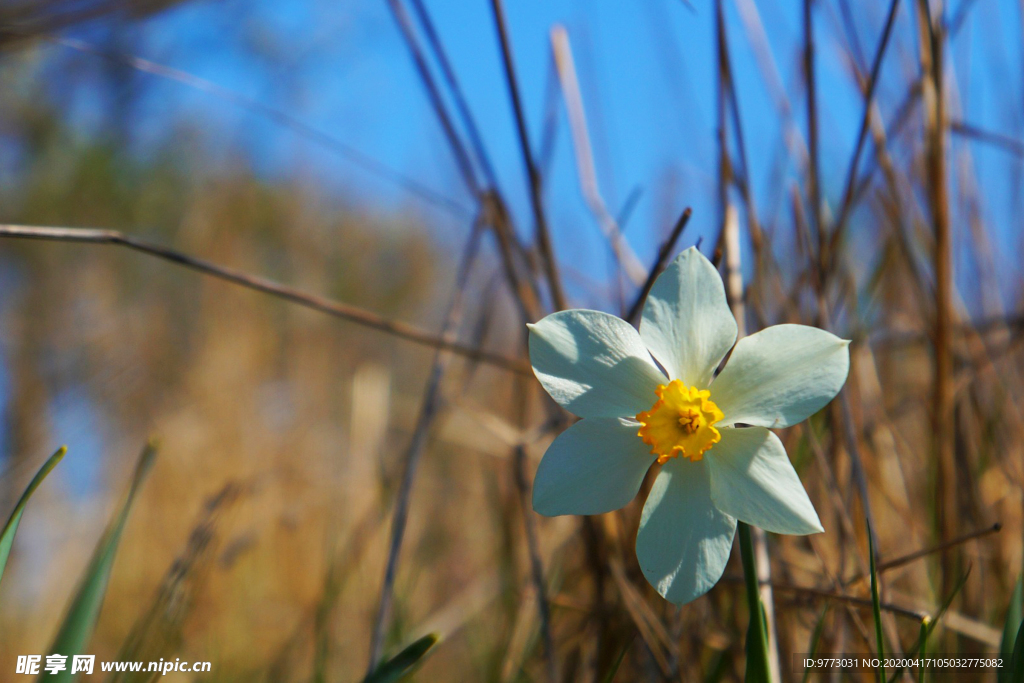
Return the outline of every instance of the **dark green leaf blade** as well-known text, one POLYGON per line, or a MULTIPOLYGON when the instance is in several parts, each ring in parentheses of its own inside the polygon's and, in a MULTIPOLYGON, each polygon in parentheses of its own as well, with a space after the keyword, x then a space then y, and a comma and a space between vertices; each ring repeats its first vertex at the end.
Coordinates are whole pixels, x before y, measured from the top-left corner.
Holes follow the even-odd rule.
POLYGON ((885 682, 884 651, 884 641, 881 617, 879 590, 876 566, 876 556, 873 537, 873 530, 869 520, 867 524, 867 531, 869 550, 869 562, 873 615, 878 659, 877 680, 881 683, 885 682))
POLYGON ((440 636, 436 634, 430 634, 415 641, 392 658, 381 663, 374 672, 365 678, 363 683, 392 683, 398 680, 416 666, 434 645, 440 640, 440 636))
MULTIPOLYGON (((1005 657, 1014 651, 1015 639, 1024 618, 1022 614, 1022 602, 1024 602, 1024 576, 1020 576, 1017 581, 1007 611, 1001 643, 1000 652, 1005 657)), ((999 669, 997 679, 999 683, 1008 683, 1012 681, 1010 668, 1004 667, 999 669)))
POLYGON ((1008 679, 1011 683, 1024 683, 1024 623, 1022 623, 1016 636, 1015 643, 1010 663, 1010 675, 1008 679))
POLYGON ((746 644, 746 666, 745 679, 746 683, 770 683, 771 677, 768 650, 769 645, 763 605, 761 601, 754 556, 753 540, 750 527, 741 521, 738 528, 749 612, 749 620, 746 644))

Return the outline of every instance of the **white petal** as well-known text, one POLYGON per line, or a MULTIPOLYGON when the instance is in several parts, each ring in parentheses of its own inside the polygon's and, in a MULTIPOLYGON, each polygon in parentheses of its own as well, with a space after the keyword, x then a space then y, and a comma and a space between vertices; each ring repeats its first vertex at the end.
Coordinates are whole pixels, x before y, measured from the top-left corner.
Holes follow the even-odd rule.
POLYGON ((721 429, 721 440, 705 456, 710 472, 712 501, 719 510, 742 521, 774 533, 804 535, 823 531, 820 521, 779 439, 769 430, 759 427, 721 429))
POLYGON ((576 309, 552 314, 530 326, 529 345, 531 363, 537 378, 554 400, 571 412, 581 417, 631 417, 650 408, 657 399, 654 392, 657 386, 666 382, 664 375, 656 366, 635 329, 625 321, 604 312, 576 309))
POLYGON ((689 602, 709 591, 721 577, 729 557, 737 520, 715 508, 711 501, 709 475, 705 461, 691 462, 683 457, 667 462, 656 479, 642 513, 636 544, 637 557, 644 576, 664 598, 678 605, 689 602))
POLYGON ((786 324, 770 327, 739 341, 721 374, 715 379, 711 392, 711 398, 725 414, 720 426, 741 423, 774 428, 790 426, 804 420, 827 404, 839 392, 846 380, 849 368, 849 342, 823 330, 801 325, 786 324))
POLYGON ((548 516, 571 514, 584 515, 599 514, 625 507, 636 495, 646 473, 656 458, 637 435, 639 424, 617 418, 588 418, 578 422, 558 436, 548 448, 537 470, 533 491, 533 507, 538 513, 548 516))
POLYGON ((727 304, 723 281, 714 267, 696 248, 690 248, 679 255, 658 278, 645 302, 640 329, 641 337, 654 356, 666 369, 672 379, 680 379, 684 384, 702 389, 708 386, 720 361, 736 341, 737 324, 727 304))

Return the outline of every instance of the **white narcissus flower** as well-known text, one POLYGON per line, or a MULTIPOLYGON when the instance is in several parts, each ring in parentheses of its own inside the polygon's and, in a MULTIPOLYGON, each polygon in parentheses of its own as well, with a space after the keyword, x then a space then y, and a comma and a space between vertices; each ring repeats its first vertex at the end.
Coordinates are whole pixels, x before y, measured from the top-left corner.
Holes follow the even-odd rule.
POLYGON ((630 324, 610 314, 588 310, 559 311, 530 326, 529 354, 536 377, 555 401, 582 419, 557 437, 544 455, 534 481, 533 506, 540 515, 601 514, 623 507, 635 497, 650 465, 662 465, 643 509, 635 548, 642 572, 663 597, 676 604, 684 604, 707 592, 721 577, 730 552, 738 519, 774 533, 804 535, 823 531, 817 515, 779 439, 768 429, 795 425, 826 405, 843 387, 849 368, 848 342, 818 328, 789 324, 773 326, 737 341, 737 325, 726 301, 722 280, 713 265, 693 247, 680 255, 656 281, 645 303, 639 334, 630 324), (714 371, 732 347, 731 358, 717 378, 714 371))

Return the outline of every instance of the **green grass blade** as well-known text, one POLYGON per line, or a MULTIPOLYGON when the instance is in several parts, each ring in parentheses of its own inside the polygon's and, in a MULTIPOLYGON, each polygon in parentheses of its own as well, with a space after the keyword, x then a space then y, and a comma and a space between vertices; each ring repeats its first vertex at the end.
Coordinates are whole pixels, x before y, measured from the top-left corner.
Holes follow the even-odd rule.
POLYGON ((118 546, 132 503, 152 464, 156 453, 155 443, 149 442, 140 456, 128 491, 117 513, 110 523, 100 540, 73 599, 63 622, 47 654, 60 654, 68 657, 66 670, 53 674, 42 674, 40 678, 63 681, 70 681, 78 676, 71 676, 71 659, 74 655, 82 654, 90 639, 101 609, 118 546))
POLYGON ((1016 635, 1015 642, 1010 662, 1010 674, 1008 680, 1012 683, 1024 683, 1024 624, 1021 624, 1016 635))
POLYGON ((878 661, 877 680, 881 683, 885 682, 884 653, 884 642, 877 575, 876 568, 876 556, 873 539, 873 531, 869 520, 867 524, 869 551, 869 561, 872 602, 878 661))
MULTIPOLYGON (((918 656, 922 658, 926 658, 927 654, 926 650, 930 619, 926 616, 921 622, 920 626, 919 645, 918 656)), ((918 667, 918 683, 925 683, 926 667, 918 667)))
POLYGON ((626 643, 621 650, 616 660, 603 678, 601 683, 612 683, 613 680, 636 636, 634 634, 626 643))
MULTIPOLYGON (((813 631, 808 649, 807 657, 813 658, 817 652, 824 629, 826 618, 830 610, 831 606, 830 602, 826 601, 824 606, 813 631)), ((801 683, 806 683, 809 679, 812 669, 810 668, 805 668, 801 683)))
MULTIPOLYGON (((1024 602, 1024 577, 1018 577, 1007 611, 999 653, 1005 657, 1014 651, 1015 639, 1024 618, 1022 614, 1022 602, 1024 602)), ((1004 667, 999 669, 997 679, 998 683, 1011 683, 1010 668, 1004 667)))
POLYGON ((745 679, 746 683, 770 683, 771 679, 768 651, 768 638, 763 605, 761 601, 756 569, 752 537, 750 527, 741 521, 738 525, 747 598, 750 613, 746 645, 746 668, 745 679))
POLYGON ((1 580, 12 548, 15 536, 29 499, 45 478, 63 458, 67 451, 67 446, 61 446, 43 465, 33 478, 17 503, 0 535, 0 580, 1 580))
POLYGON ((398 680, 411 671, 441 638, 436 634, 430 634, 417 640, 403 650, 394 657, 381 663, 374 672, 365 678, 363 683, 392 683, 398 680))

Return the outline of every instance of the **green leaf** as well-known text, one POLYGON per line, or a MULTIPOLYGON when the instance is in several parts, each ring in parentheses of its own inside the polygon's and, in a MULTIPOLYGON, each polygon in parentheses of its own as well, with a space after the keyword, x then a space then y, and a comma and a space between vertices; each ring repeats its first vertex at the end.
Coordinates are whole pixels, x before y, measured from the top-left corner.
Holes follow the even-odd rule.
POLYGON ((417 640, 392 658, 383 662, 369 675, 364 679, 363 683, 391 683, 397 681, 414 668, 434 645, 440 640, 440 636, 436 634, 430 634, 417 640))
POLYGON ((69 657, 64 671, 53 674, 44 673, 39 677, 61 681, 71 681, 78 677, 71 674, 71 660, 74 655, 81 654, 88 644, 100 612, 112 569, 117 549, 132 503, 152 464, 156 453, 156 444, 151 440, 143 450, 137 463, 130 486, 117 512, 99 541, 63 622, 47 654, 57 654, 69 657))
POLYGON ((869 562, 873 612, 878 660, 879 664, 876 677, 879 683, 883 683, 885 679, 884 654, 884 641, 882 624, 878 583, 873 535, 873 531, 869 520, 867 524, 869 551, 869 562))
POLYGON ((746 683, 771 683, 771 678, 768 650, 768 637, 764 609, 760 596, 751 531, 747 524, 740 522, 738 525, 749 613, 749 620, 746 644, 746 668, 745 679, 746 683))
MULTIPOLYGON (((966 583, 970 575, 970 566, 968 571, 960 578, 934 617, 924 619, 923 626, 919 639, 911 649, 906 652, 905 657, 912 658, 923 651, 928 639, 955 598, 966 583)), ((888 683, 895 683, 902 677, 905 667, 897 667, 892 676, 888 679, 888 683)), ((1018 683, 1017 679, 1012 679, 1014 683, 1018 683)), ((1024 678, 1019 682, 1024 683, 1024 678)))
POLYGON ((43 465, 33 478, 17 503, 0 535, 0 580, 1 580, 12 548, 15 536, 29 499, 45 478, 63 458, 67 451, 67 446, 61 446, 43 465))
MULTIPOLYGON (((817 652, 824 629, 826 619, 831 607, 830 601, 826 601, 812 633, 810 644, 808 648, 808 657, 813 658, 817 652)), ((801 683, 806 683, 809 679, 812 669, 810 668, 805 668, 801 683)))
MULTIPOLYGON (((1016 635, 1022 623, 1022 602, 1024 602, 1024 577, 1018 577, 1008 608, 999 653, 1006 656, 1013 652, 1016 635)), ((1011 669, 1004 667, 998 670, 997 683, 1011 683, 1011 669)))
POLYGON ((1018 629, 1012 654, 1010 664, 1010 673, 1008 680, 1012 683, 1020 683, 1024 682, 1024 623, 1018 629))

